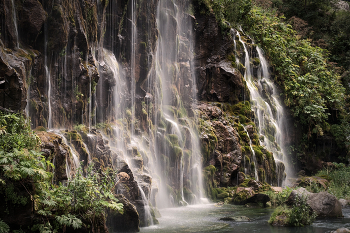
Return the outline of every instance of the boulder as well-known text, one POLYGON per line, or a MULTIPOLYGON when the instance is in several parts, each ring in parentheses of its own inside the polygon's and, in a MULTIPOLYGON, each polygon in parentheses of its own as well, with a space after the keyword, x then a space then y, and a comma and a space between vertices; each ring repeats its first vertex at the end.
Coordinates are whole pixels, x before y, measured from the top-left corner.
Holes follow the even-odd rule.
POLYGON ((120 194, 116 196, 118 198, 119 202, 123 203, 123 214, 120 214, 118 211, 108 210, 107 223, 106 225, 109 227, 109 232, 138 232, 139 230, 139 215, 134 205, 125 198, 124 195, 120 194))
POLYGON ((233 197, 233 203, 236 204, 243 205, 247 203, 247 199, 251 198, 255 193, 254 192, 253 188, 250 188, 238 187, 233 197))
POLYGON ((296 190, 293 190, 289 197, 288 196, 287 204, 291 205, 295 203, 296 196, 297 197, 306 197, 307 201, 307 203, 310 207, 318 216, 319 217, 323 217, 334 218, 343 216, 342 213, 342 206, 341 204, 334 195, 332 195, 327 192, 313 193, 309 192, 304 188, 300 188, 296 190))
POLYGON ((349 233, 350 231, 349 229, 345 228, 340 228, 336 230, 331 232, 332 233, 349 233))
POLYGON ((259 194, 256 194, 246 200, 246 203, 262 203, 264 207, 266 207, 266 203, 270 201, 269 195, 268 197, 266 194, 257 193, 259 194))
POLYGON ((349 201, 344 199, 339 199, 339 201, 341 204, 343 208, 347 206, 349 203, 349 201))

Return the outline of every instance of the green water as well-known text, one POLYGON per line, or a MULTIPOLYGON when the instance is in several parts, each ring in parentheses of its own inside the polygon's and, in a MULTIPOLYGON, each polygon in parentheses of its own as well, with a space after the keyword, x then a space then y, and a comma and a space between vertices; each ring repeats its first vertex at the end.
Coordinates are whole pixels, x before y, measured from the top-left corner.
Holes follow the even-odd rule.
POLYGON ((160 224, 151 227, 141 228, 141 232, 165 232, 170 233, 174 232, 178 233, 183 232, 226 232, 249 233, 257 232, 258 233, 288 233, 292 232, 301 233, 321 233, 330 232, 339 228, 346 227, 350 228, 350 209, 343 209, 344 218, 329 220, 316 220, 311 226, 301 227, 273 227, 268 224, 267 221, 274 209, 269 208, 248 208, 243 206, 225 205, 221 207, 217 207, 211 203, 207 205, 198 205, 176 208, 164 209, 160 210, 162 217, 158 219, 160 224), (218 219, 229 216, 248 216, 252 221, 250 222, 239 222, 223 221, 218 219))

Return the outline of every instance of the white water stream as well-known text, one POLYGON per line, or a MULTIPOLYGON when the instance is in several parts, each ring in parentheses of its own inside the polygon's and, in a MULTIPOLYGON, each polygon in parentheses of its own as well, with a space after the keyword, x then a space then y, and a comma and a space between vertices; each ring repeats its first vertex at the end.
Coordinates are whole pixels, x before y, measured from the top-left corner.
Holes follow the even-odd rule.
POLYGON ((16 39, 16 48, 19 48, 19 36, 17 23, 17 19, 15 5, 14 0, 11 0, 12 4, 12 11, 13 21, 15 29, 16 39))
POLYGON ((242 38, 241 34, 237 31, 233 31, 233 37, 238 36, 239 40, 243 47, 244 55, 244 59, 243 64, 245 68, 244 77, 248 88, 250 92, 252 108, 255 114, 255 123, 258 129, 260 136, 260 144, 264 146, 268 150, 272 152, 277 166, 278 186, 282 186, 285 179, 286 174, 287 178, 293 176, 287 156, 285 145, 285 139, 287 123, 285 119, 285 115, 284 110, 280 102, 279 94, 275 85, 271 79, 268 69, 268 64, 261 49, 256 45, 257 56, 254 56, 254 52, 248 52, 248 45, 242 38), (253 73, 252 60, 258 58, 260 65, 257 72, 257 77, 253 77, 253 73), (283 171, 285 166, 285 174, 283 171))

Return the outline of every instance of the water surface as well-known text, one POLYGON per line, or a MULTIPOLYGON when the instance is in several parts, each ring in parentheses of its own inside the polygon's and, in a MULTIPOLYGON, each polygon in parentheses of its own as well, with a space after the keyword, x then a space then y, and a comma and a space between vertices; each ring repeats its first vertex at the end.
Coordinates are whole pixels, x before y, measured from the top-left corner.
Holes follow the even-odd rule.
POLYGON ((311 226, 301 227, 272 227, 267 222, 273 210, 272 208, 248 208, 243 206, 225 205, 221 207, 218 207, 213 204, 209 204, 205 205, 194 205, 185 207, 161 209, 160 212, 162 217, 158 218, 160 224, 151 227, 141 228, 141 232, 165 232, 170 233, 175 232, 177 233, 184 232, 217 232, 258 233, 323 233, 330 232, 339 228, 345 227, 350 228, 350 209, 343 209, 344 218, 328 220, 316 220, 311 226), (248 216, 252 221, 250 222, 239 222, 223 221, 219 219, 228 216, 248 216))

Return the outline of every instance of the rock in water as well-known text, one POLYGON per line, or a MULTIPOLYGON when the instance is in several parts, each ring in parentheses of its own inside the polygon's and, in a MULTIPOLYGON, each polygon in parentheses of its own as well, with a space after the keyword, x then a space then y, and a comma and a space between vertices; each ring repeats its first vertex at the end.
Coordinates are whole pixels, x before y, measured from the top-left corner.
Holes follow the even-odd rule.
POLYGON ((313 193, 309 192, 304 188, 300 188, 296 190, 293 190, 289 197, 288 198, 287 202, 290 206, 291 205, 295 203, 295 199, 297 196, 300 197, 305 196, 307 199, 307 203, 311 208, 318 216, 319 217, 329 217, 331 218, 342 217, 342 206, 341 204, 334 195, 332 195, 327 192, 313 193))
POLYGON ((345 228, 340 228, 335 231, 330 232, 332 233, 349 233, 350 231, 349 229, 345 228))
POLYGON ((237 216, 233 217, 224 217, 219 219, 225 221, 230 221, 243 222, 247 222, 251 221, 251 219, 245 216, 237 216))
POLYGON ((343 208, 347 206, 349 203, 349 201, 344 199, 339 199, 339 201, 341 204, 343 208))
POLYGON ((266 207, 266 203, 270 201, 269 195, 268 197, 266 194, 262 194, 258 193, 253 196, 249 198, 248 198, 246 202, 249 203, 262 203, 264 207, 266 207))

